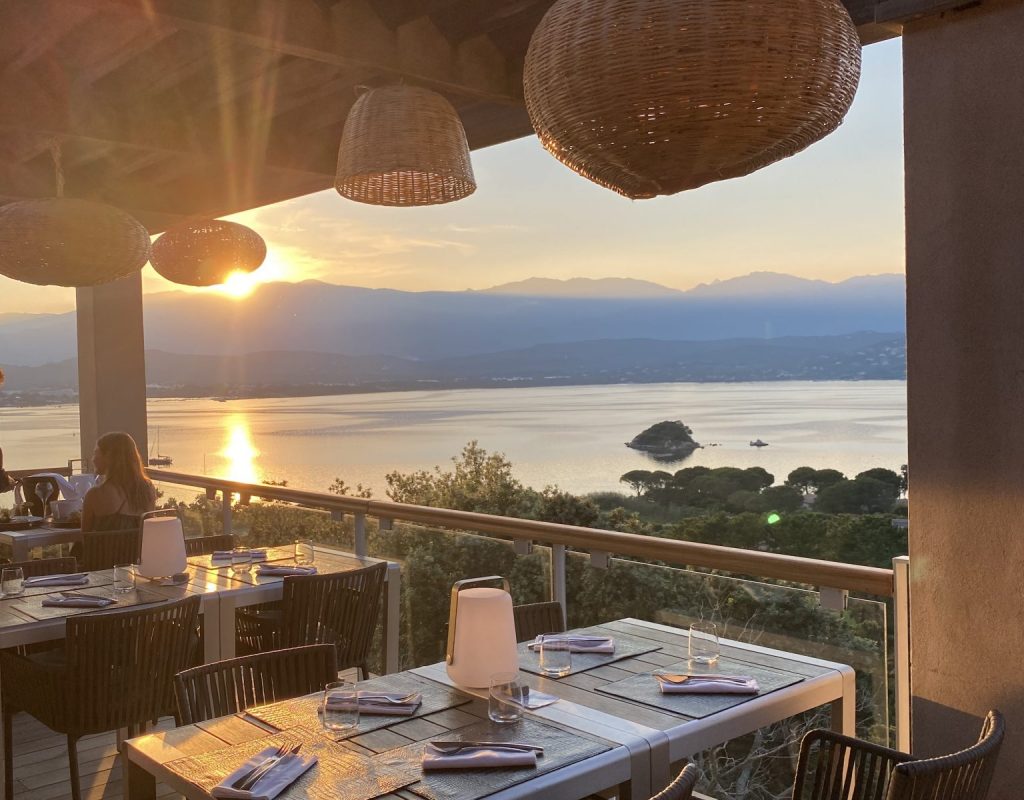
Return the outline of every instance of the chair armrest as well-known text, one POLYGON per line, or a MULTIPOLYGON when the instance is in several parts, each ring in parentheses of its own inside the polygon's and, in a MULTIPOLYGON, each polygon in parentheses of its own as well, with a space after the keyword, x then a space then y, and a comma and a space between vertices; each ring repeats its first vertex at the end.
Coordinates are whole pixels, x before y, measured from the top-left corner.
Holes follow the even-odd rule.
POLYGON ((895 765, 914 759, 909 754, 827 730, 817 729, 806 734, 802 739, 793 793, 793 800, 858 800, 885 796, 885 789, 895 765), (814 747, 817 746, 817 759, 813 758, 814 747))
POLYGON ((63 689, 65 682, 66 668, 59 665, 42 664, 10 650, 0 651, 0 674, 2 678, 0 689, 4 711, 13 710, 25 710, 48 724, 64 719, 65 711, 63 699, 63 689))

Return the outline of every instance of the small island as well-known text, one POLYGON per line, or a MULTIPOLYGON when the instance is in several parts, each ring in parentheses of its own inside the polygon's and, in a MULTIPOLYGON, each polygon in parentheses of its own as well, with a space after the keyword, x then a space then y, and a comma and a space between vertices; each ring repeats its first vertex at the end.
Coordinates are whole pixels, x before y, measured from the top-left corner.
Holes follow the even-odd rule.
POLYGON ((679 460, 689 455, 695 450, 702 446, 692 438, 692 430, 680 420, 660 422, 643 431, 625 445, 630 448, 643 451, 658 460, 679 460))

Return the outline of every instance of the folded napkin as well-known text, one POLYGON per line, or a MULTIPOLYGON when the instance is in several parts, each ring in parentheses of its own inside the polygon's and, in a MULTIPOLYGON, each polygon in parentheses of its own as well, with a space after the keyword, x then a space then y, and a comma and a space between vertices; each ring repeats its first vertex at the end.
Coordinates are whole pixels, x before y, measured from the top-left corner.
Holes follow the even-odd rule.
POLYGON ((666 680, 661 676, 655 675, 660 685, 661 692, 667 694, 758 694, 759 686, 755 678, 746 676, 706 675, 690 676, 683 682, 674 683, 666 680))
MULTIPOLYGON (((418 694, 411 700, 404 702, 388 702, 388 698, 395 701, 403 700, 407 695, 403 693, 371 693, 361 692, 357 702, 360 714, 379 715, 410 716, 416 712, 422 703, 422 695, 418 694)), ((331 698, 328 702, 328 709, 340 711, 352 710, 356 704, 350 701, 331 698)))
POLYGON ((68 593, 62 596, 48 596, 40 603, 44 606, 61 607, 102 608, 114 604, 116 601, 111 598, 97 596, 72 593, 68 593))
MULTIPOLYGON (((610 637, 579 635, 567 635, 554 637, 545 637, 545 647, 558 650, 568 650, 573 653, 588 653, 611 654, 615 651, 614 639, 610 637)), ((529 649, 536 651, 540 649, 540 638, 529 644, 529 649)))
POLYGON ((533 751, 505 750, 497 748, 479 747, 469 747, 452 754, 446 754, 436 748, 431 744, 427 744, 424 750, 421 765, 423 770, 458 769, 476 769, 510 767, 537 767, 537 754, 533 751))
POLYGON ((78 573, 76 574, 57 574, 45 576, 38 576, 26 578, 24 581, 25 588, 44 586, 83 586, 89 583, 88 573, 78 573))
POLYGON ((278 747, 268 747, 248 760, 211 790, 213 798, 237 800, 273 800, 317 762, 316 755, 305 758, 299 755, 287 755, 248 791, 242 791, 230 788, 232 783, 254 767, 276 753, 278 747))
POLYGON ((317 570, 315 566, 293 566, 265 564, 260 566, 258 571, 258 575, 263 576, 299 576, 316 574, 317 570))
MULTIPOLYGON (((211 555, 211 561, 230 561, 233 555, 233 551, 214 551, 211 555)), ((251 560, 256 561, 264 561, 268 558, 266 550, 260 549, 255 549, 247 551, 251 560)))

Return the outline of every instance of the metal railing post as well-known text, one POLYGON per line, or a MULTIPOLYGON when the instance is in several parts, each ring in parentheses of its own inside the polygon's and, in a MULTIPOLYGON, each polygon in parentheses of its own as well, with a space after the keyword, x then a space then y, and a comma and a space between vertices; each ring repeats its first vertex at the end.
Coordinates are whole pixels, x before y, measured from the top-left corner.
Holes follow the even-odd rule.
POLYGON ((232 493, 225 489, 222 493, 222 534, 228 534, 232 533, 232 493))
POLYGON ((363 558, 367 556, 366 514, 357 512, 354 516, 354 550, 357 557, 363 558))
POLYGON ((911 676, 909 556, 898 556, 893 559, 894 585, 894 624, 893 639, 894 643, 896 723, 897 748, 906 753, 912 752, 911 717, 911 676))
POLYGON ((551 547, 551 599, 560 603, 562 608, 563 616, 567 616, 566 599, 567 595, 566 586, 566 552, 565 545, 554 543, 551 547))

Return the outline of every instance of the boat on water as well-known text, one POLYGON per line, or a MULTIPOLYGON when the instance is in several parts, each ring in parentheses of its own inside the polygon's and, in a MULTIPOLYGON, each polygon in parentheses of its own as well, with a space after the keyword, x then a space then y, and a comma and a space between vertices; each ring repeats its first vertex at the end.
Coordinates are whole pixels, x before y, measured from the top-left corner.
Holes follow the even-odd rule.
POLYGON ((160 429, 158 426, 155 447, 156 452, 155 456, 151 445, 148 461, 148 466, 171 466, 173 462, 172 458, 166 455, 160 454, 160 429))
POLYGON ((765 442, 760 439, 749 442, 749 446, 758 448, 770 446, 767 442, 765 442))

